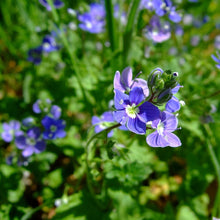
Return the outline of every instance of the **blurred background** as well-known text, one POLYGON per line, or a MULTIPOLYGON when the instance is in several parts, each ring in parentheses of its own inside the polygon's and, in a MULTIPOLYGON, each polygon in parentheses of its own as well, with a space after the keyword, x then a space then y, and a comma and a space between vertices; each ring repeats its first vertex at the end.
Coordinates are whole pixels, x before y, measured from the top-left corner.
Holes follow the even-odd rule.
POLYGON ((21 121, 30 116, 38 126, 44 115, 33 112, 33 104, 38 100, 50 100, 53 105, 59 106, 62 111, 62 118, 66 123, 66 137, 47 141, 45 150, 38 154, 34 154, 29 157, 23 157, 14 140, 8 142, 0 136, 0 219, 6 220, 47 219, 60 220, 85 219, 92 220, 96 219, 169 220, 205 220, 220 216, 220 150, 219 146, 220 138, 219 114, 220 102, 220 56, 220 4, 218 0, 202 1, 173 0, 169 10, 176 10, 181 18, 179 22, 174 22, 167 14, 160 18, 165 26, 169 21, 169 33, 164 40, 155 40, 152 36, 160 31, 160 27, 152 31, 150 26, 152 17, 157 13, 147 4, 153 1, 95 1, 102 4, 106 12, 106 20, 104 29, 93 33, 82 28, 79 16, 90 10, 92 1, 77 1, 63 0, 63 7, 49 9, 45 5, 48 1, 28 0, 7 0, 0 3, 0 133, 5 131, 4 124, 12 120, 21 121), (141 77, 146 80, 151 71, 157 67, 179 73, 179 83, 183 86, 175 96, 186 103, 178 112, 179 128, 175 133, 181 140, 182 146, 175 148, 154 148, 147 145, 146 138, 127 131, 115 130, 112 138, 107 140, 100 137, 92 143, 95 146, 88 164, 86 149, 86 143, 93 133, 91 118, 95 115, 99 116, 109 109, 114 96, 113 89, 113 81, 116 70, 121 71, 128 66, 132 68, 134 76, 142 71, 141 77), (118 15, 110 16, 118 11, 118 15))

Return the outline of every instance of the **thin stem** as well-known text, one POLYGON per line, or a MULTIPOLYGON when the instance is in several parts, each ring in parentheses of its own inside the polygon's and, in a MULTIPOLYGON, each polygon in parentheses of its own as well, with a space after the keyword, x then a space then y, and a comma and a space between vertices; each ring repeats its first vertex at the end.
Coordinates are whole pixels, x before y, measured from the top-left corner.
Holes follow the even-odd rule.
POLYGON ((100 132, 93 135, 88 141, 86 145, 86 167, 87 181, 87 185, 90 192, 96 203, 102 210, 105 209, 104 205, 97 197, 93 189, 91 177, 90 171, 89 156, 92 150, 92 144, 91 146, 92 141, 96 139, 99 136, 104 133, 106 133, 117 127, 121 126, 121 124, 116 124, 112 126, 103 130, 100 132))
MULTIPOLYGON (((215 204, 214 205, 213 216, 218 217, 220 217, 220 168, 218 160, 213 149, 213 147, 209 139, 207 139, 207 145, 209 154, 215 170, 217 178, 218 184, 218 188, 216 196, 215 204)), ((212 132, 208 124, 205 124, 204 127, 207 133, 210 137, 213 137, 212 132)))

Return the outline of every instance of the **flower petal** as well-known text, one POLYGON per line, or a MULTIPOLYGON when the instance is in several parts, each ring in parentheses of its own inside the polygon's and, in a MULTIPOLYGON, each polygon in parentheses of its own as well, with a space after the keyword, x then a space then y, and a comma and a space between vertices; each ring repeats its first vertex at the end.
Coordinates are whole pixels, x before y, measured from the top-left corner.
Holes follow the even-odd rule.
POLYGON ((9 143, 10 142, 13 140, 13 135, 8 131, 4 131, 6 132, 2 132, 1 136, 4 141, 9 143))
POLYGON ((51 111, 50 111, 53 116, 55 119, 59 119, 61 115, 61 108, 59 106, 55 105, 54 104, 51 108, 51 111))
POLYGON ((22 151, 22 155, 25 157, 31 156, 34 152, 34 147, 32 146, 28 146, 22 151))
POLYGON ((121 110, 125 109, 126 105, 130 104, 129 103, 129 96, 116 89, 115 90, 115 94, 114 101, 115 107, 117 110, 121 110))
POLYGON ((162 118, 161 122, 162 121, 164 125, 164 130, 170 132, 174 132, 172 131, 176 130, 178 124, 178 120, 176 116, 173 114, 169 112, 165 111, 162 114, 162 118))
POLYGON ((174 95, 167 103, 165 107, 166 111, 171 112, 171 113, 174 112, 178 111, 180 108, 181 107, 179 102, 178 97, 177 99, 174 95))
POLYGON ((147 136, 146 140, 149 146, 154 147, 165 147, 169 145, 167 141, 166 141, 162 135, 159 135, 157 131, 154 132, 147 136))
POLYGON ((144 96, 143 89, 139 87, 134 87, 130 92, 129 97, 130 103, 133 104, 133 103, 137 105, 144 100, 145 97, 144 96))
POLYGON ((121 82, 125 87, 125 89, 129 88, 131 86, 132 82, 132 69, 129 67, 125 68, 122 72, 121 82))
POLYGON ((26 140, 25 136, 21 135, 23 136, 19 136, 15 138, 15 143, 18 149, 25 149, 27 147, 26 140))
POLYGON ((146 123, 146 122, 155 120, 159 118, 160 116, 160 112, 158 108, 151 103, 150 102, 146 102, 144 103, 140 106, 139 107, 140 112, 138 114, 139 119, 144 122, 146 123))
POLYGON ((35 153, 40 153, 45 150, 46 146, 45 142, 42 140, 41 140, 37 142, 35 146, 35 153))
POLYGON ((114 83, 113 81, 114 87, 114 89, 116 89, 122 92, 126 91, 125 90, 124 84, 123 86, 121 83, 121 79, 120 72, 118 71, 116 71, 114 78, 114 83))
POLYGON ((131 88, 138 87, 142 88, 143 90, 143 94, 144 92, 145 97, 148 97, 149 93, 148 84, 147 86, 147 81, 143 79, 137 78, 134 80, 134 82, 131 88))
POLYGON ((101 122, 100 118, 96 116, 93 116, 92 119, 92 125, 93 125, 97 124, 101 122))
POLYGON ((179 138, 174 134, 172 133, 166 132, 165 134, 165 138, 167 141, 170 147, 177 147, 181 146, 181 142, 179 138))
POLYGON ((115 120, 119 123, 123 125, 125 125, 128 119, 128 117, 125 111, 126 110, 121 110, 119 111, 115 111, 113 115, 115 120))
POLYGON ((133 119, 131 118, 128 119, 127 126, 129 130, 137 134, 145 134, 146 132, 146 124, 141 121, 140 121, 137 117, 133 119))

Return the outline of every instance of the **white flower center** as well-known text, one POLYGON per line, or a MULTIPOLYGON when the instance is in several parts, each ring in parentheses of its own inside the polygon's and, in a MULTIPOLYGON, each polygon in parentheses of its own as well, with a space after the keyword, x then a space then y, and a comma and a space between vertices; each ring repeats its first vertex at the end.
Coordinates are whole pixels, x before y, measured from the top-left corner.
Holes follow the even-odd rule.
POLYGON ((50 128, 51 132, 56 132, 57 128, 55 125, 51 125, 50 128))
POLYGON ((125 110, 128 116, 133 119, 137 117, 135 116, 139 113, 139 109, 134 103, 131 105, 127 105, 125 110))
POLYGON ((164 128, 164 124, 160 121, 158 124, 157 128, 157 132, 160 134, 158 135, 162 135, 163 137, 164 128))
POLYGON ((27 144, 33 146, 36 144, 36 140, 33 138, 27 138, 26 141, 27 144))

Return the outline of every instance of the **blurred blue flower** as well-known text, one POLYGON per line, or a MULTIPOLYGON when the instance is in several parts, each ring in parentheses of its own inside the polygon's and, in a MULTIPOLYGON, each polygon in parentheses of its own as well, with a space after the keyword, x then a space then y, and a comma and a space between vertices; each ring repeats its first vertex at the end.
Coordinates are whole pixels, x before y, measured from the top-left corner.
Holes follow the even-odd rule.
POLYGON ((157 16, 153 16, 150 21, 150 22, 149 26, 146 27, 145 32, 145 36, 150 39, 151 39, 155 42, 160 43, 167 40, 171 37, 170 26, 169 22, 161 22, 159 17, 157 16))
POLYGON ((168 14, 170 20, 176 23, 180 22, 181 20, 181 16, 174 10, 176 10, 174 6, 172 6, 172 1, 170 0, 155 0, 154 3, 155 11, 158 16, 165 16, 163 15, 168 14))
POLYGON ((181 143, 178 137, 175 134, 171 133, 177 129, 178 121, 178 120, 175 115, 172 114, 168 112, 165 111, 161 113, 161 117, 160 118, 153 121, 151 125, 153 129, 156 129, 156 131, 155 131, 149 135, 148 135, 146 140, 148 144, 152 147, 167 147, 165 146, 177 147, 181 145, 181 143))
POLYGON ((1 134, 2 139, 6 142, 11 142, 14 138, 15 137, 23 133, 22 132, 20 129, 20 122, 15 120, 12 120, 8 123, 3 123, 3 132, 1 134))
POLYGON ((56 105, 52 105, 50 112, 54 119, 59 119, 61 115, 61 111, 62 112, 60 107, 56 105))
MULTIPOLYGON (((64 3, 60 0, 53 0, 53 3, 54 7, 58 9, 59 8, 60 8, 64 6, 64 3)), ((49 4, 47 0, 39 0, 40 4, 41 4, 45 7, 46 7, 47 10, 50 11, 52 10, 50 5, 49 4)))
POLYGON ((51 139, 62 138, 66 136, 66 132, 64 131, 66 124, 64 120, 57 119, 49 117, 50 116, 45 116, 42 120, 42 125, 44 126, 45 130, 43 133, 43 138, 46 139, 51 139))
POLYGON ((25 157, 31 156, 34 153, 40 153, 45 150, 46 146, 45 142, 42 140, 41 133, 40 129, 38 127, 34 127, 34 128, 29 129, 26 134, 24 134, 20 135, 15 138, 15 143, 18 149, 24 150, 22 151, 22 155, 25 157))
POLYGON ((122 73, 121 75, 119 71, 116 71, 114 78, 114 89, 116 89, 124 93, 125 92, 130 92, 131 89, 135 87, 139 87, 142 88, 145 96, 146 98, 149 94, 149 90, 147 85, 147 81, 146 81, 143 79, 137 78, 137 76, 133 79, 132 69, 129 66, 122 71, 122 73))
POLYGON ((149 102, 145 102, 141 104, 143 100, 144 102, 145 97, 142 88, 138 87, 134 87, 130 92, 129 95, 125 94, 120 91, 116 89, 115 90, 115 94, 114 101, 116 110, 114 113, 114 117, 116 121, 123 125, 126 125, 128 129, 129 130, 135 133, 140 134, 145 134, 146 132, 146 123, 153 120, 157 119, 159 116, 159 112, 158 108, 151 103, 149 102))
POLYGON ((26 117, 28 118, 24 118, 22 121, 23 126, 27 127, 28 128, 32 127, 34 123, 34 119, 31 117, 26 117))
POLYGON ((28 52, 28 56, 27 60, 35 64, 35 65, 39 65, 41 63, 42 59, 42 55, 43 51, 42 46, 40 46, 29 50, 28 52))
POLYGON ((93 3, 91 4, 90 5, 90 11, 85 13, 81 15, 78 15, 78 19, 81 23, 80 22, 79 26, 82 30, 87 31, 91 33, 100 33, 104 31, 105 23, 105 18, 106 14, 104 5, 103 4, 93 3))
POLYGON ((39 99, 33 104, 32 108, 34 113, 38 114, 42 112, 47 113, 48 113, 51 106, 51 100, 49 99, 45 99, 47 100, 43 101, 39 99))
POLYGON ((48 53, 55 51, 60 49, 60 48, 57 44, 54 37, 50 35, 47 35, 43 38, 42 43, 42 51, 48 53))
POLYGON ((217 52, 216 51, 217 56, 216 56, 212 54, 211 56, 214 61, 217 62, 216 66, 219 70, 220 68, 220 54, 217 52))

